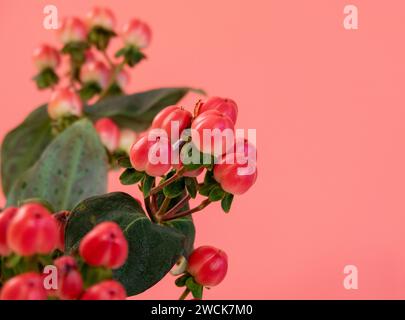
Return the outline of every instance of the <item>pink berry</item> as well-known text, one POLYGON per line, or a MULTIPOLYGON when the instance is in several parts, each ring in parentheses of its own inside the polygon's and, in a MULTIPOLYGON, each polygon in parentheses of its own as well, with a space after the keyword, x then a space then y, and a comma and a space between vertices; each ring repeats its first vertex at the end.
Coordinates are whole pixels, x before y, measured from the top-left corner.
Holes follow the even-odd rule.
POLYGON ((192 140, 196 146, 201 152, 218 156, 225 153, 229 144, 233 145, 234 137, 234 124, 228 116, 215 110, 208 110, 195 118, 191 127, 192 140), (206 141, 210 141, 210 143, 206 143, 206 141), (216 144, 215 141, 219 141, 216 144))
POLYGON ((9 207, 4 210, 0 215, 0 256, 6 256, 10 254, 11 252, 7 242, 7 231, 10 223, 16 214, 18 210, 18 208, 13 207, 9 207))
POLYGON ((230 154, 233 153, 238 154, 242 154, 247 158, 257 161, 257 153, 256 146, 254 145, 246 139, 242 138, 236 138, 235 142, 233 146, 227 150, 226 154, 230 154))
POLYGON ((149 44, 151 39, 151 30, 148 25, 140 20, 136 19, 132 19, 132 20, 125 24, 123 28, 122 37, 126 45, 134 46, 140 49, 146 48, 149 44))
POLYGON ((97 225, 81 240, 79 248, 79 253, 88 264, 92 266, 102 266, 113 269, 121 267, 126 261, 128 254, 128 243, 120 227, 114 222, 104 222, 97 225))
POLYGON ((212 97, 206 102, 200 105, 199 106, 197 113, 199 115, 209 110, 216 110, 223 114, 228 116, 233 122, 235 125, 237 118, 238 112, 238 108, 236 103, 232 99, 217 97, 212 97))
POLYGON ((34 64, 39 71, 43 71, 45 69, 49 68, 54 69, 59 66, 60 62, 60 55, 58 51, 58 50, 51 46, 44 44, 35 49, 33 53, 33 60, 34 64))
POLYGON ((117 74, 116 79, 118 86, 122 89, 124 89, 129 84, 130 80, 130 76, 128 72, 124 69, 117 74))
POLYGON ((234 154, 232 153, 225 156, 220 159, 219 163, 214 165, 214 177, 217 182, 219 182, 223 190, 229 193, 233 194, 240 195, 248 191, 253 185, 256 181, 257 177, 257 167, 256 162, 252 159, 246 159, 244 154, 234 154), (243 164, 238 163, 238 162, 247 161, 243 164))
POLYGON ((188 263, 188 271, 194 278, 196 282, 204 286, 215 286, 222 282, 226 275, 228 267, 228 261, 226 253, 218 249, 211 246, 201 246, 193 251, 189 258, 188 263))
POLYGON ((98 7, 93 7, 86 17, 88 23, 90 27, 101 27, 107 30, 113 30, 115 27, 116 23, 116 19, 112 11, 108 8, 98 7))
POLYGON ((50 118, 55 120, 63 117, 70 116, 75 116, 80 117, 83 112, 83 106, 79 96, 70 88, 60 88, 53 91, 47 108, 50 118))
POLYGON ((70 256, 62 256, 54 261, 54 265, 55 265, 58 271, 58 282, 57 295, 60 299, 65 300, 70 300, 77 299, 81 294, 83 290, 83 281, 76 262, 74 258, 70 256))
POLYGON ((44 287, 43 281, 43 277, 39 274, 33 272, 29 272, 18 275, 12 278, 5 283, 1 290, 0 296, 0 300, 47 300, 47 293, 44 287))
POLYGON ((80 19, 76 17, 71 17, 63 20, 62 24, 59 30, 59 37, 63 44, 66 44, 74 42, 85 42, 87 39, 87 28, 85 23, 80 19))
POLYGON ((129 129, 124 129, 120 131, 119 149, 128 153, 128 155, 132 146, 135 142, 137 137, 135 132, 129 129))
POLYGON ((109 84, 111 76, 111 71, 103 62, 99 61, 92 61, 94 62, 85 63, 82 68, 80 74, 80 78, 83 83, 87 83, 94 82, 99 85, 101 89, 106 89, 109 84))
POLYGON ((106 280, 91 287, 87 289, 81 298, 81 300, 126 300, 126 292, 124 287, 119 283, 113 280, 106 280))
POLYGON ((152 129, 156 128, 157 129, 159 128, 164 130, 167 134, 169 139, 175 138, 179 139, 184 130, 190 127, 192 118, 192 114, 188 111, 180 107, 176 106, 169 106, 160 111, 155 117, 151 127, 152 129), (178 132, 172 132, 172 128, 177 131, 178 132))
POLYGON ((101 118, 95 123, 95 127, 103 144, 110 152, 114 152, 118 148, 120 139, 120 131, 119 127, 115 124, 115 122, 108 118, 101 118))
POLYGON ((146 135, 140 138, 132 147, 130 153, 130 157, 131 163, 134 168, 139 171, 145 171, 148 175, 153 176, 162 176, 170 170, 171 166, 171 152, 172 148, 170 143, 167 137, 163 135, 157 139, 153 139, 149 140, 150 136, 146 135))
POLYGON ((29 203, 22 206, 18 211, 10 223, 7 232, 7 242, 11 250, 22 256, 30 256, 36 254, 47 254, 52 252, 57 246, 59 238, 58 226, 56 221, 49 211, 42 205, 38 203, 29 203))

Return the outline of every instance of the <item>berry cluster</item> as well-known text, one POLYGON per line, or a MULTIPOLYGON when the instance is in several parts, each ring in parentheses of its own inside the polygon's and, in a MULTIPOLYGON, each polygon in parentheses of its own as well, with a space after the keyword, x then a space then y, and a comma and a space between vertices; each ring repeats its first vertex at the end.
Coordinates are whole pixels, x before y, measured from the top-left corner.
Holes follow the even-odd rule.
MULTIPOLYGON (((123 93, 130 80, 129 74, 125 67, 133 67, 146 57, 142 50, 149 46, 151 38, 151 31, 148 25, 138 19, 133 19, 124 25, 120 32, 116 32, 116 20, 112 10, 105 8, 95 7, 86 15, 86 19, 72 17, 64 19, 58 31, 58 37, 63 46, 59 49, 47 44, 40 45, 33 53, 33 62, 38 72, 34 79, 39 89, 52 88, 52 93, 48 105, 48 113, 53 122, 54 133, 59 133, 79 118, 85 115, 85 104, 96 99, 100 100, 106 97, 123 93), (113 59, 108 53, 108 48, 111 40, 119 34, 121 38, 122 46, 113 59), (68 59, 62 59, 65 55, 68 59)), ((111 119, 100 119, 95 125, 102 141, 110 155, 127 153, 130 147, 136 138, 135 133, 127 128, 121 131, 111 119)))
POLYGON ((121 284, 111 279, 111 270, 119 268, 125 263, 128 253, 128 245, 123 233, 118 225, 113 222, 103 222, 95 226, 80 242, 78 253, 74 252, 69 255, 64 255, 64 233, 66 218, 70 213, 62 212, 54 214, 42 203, 31 201, 18 208, 12 207, 5 209, 0 215, 0 237, 1 279, 2 287, 0 293, 0 300, 33 300, 56 299, 71 300, 75 299, 90 300, 102 300, 125 299, 127 294, 121 284), (54 266, 56 271, 55 278, 48 282, 45 271, 48 266, 54 266))
MULTIPOLYGON (((220 201, 223 211, 229 212, 234 196, 243 194, 249 190, 257 179, 256 147, 247 140, 235 135, 235 124, 238 113, 237 104, 232 100, 213 96, 204 103, 199 100, 192 113, 179 106, 170 106, 162 110, 154 119, 150 130, 139 137, 130 149, 129 162, 123 161, 126 169, 121 176, 121 183, 132 184, 140 182, 140 187, 144 194, 146 208, 152 221, 163 224, 169 221, 190 215, 202 210, 213 202, 220 201), (191 209, 184 210, 184 205, 192 198, 196 198, 198 194, 205 197, 199 205, 191 209), (173 200, 180 197, 179 201, 173 204, 173 200), (204 173, 204 179, 199 179, 204 173), (159 177, 159 182, 155 179, 159 177)), ((209 246, 203 246, 193 251, 188 259, 181 259, 173 274, 181 275, 176 281, 176 285, 186 287, 182 299, 191 292, 195 298, 202 298, 203 288, 218 285, 224 278, 227 271, 227 255, 222 251, 209 246)))

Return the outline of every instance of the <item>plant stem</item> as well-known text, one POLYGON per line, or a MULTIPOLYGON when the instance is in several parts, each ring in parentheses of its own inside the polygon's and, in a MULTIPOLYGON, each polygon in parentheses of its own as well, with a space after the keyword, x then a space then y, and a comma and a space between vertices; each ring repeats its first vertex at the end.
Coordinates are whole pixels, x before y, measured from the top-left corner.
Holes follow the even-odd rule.
POLYGON ((119 64, 114 67, 113 73, 109 82, 105 89, 100 93, 98 102, 99 101, 101 100, 108 94, 110 87, 115 83, 117 76, 121 70, 122 70, 125 65, 125 60, 119 64))
POLYGON ((114 69, 115 67, 115 65, 110 58, 105 50, 102 50, 101 52, 104 57, 111 68, 114 69))
POLYGON ((185 171, 185 167, 183 167, 179 170, 172 176, 168 179, 164 181, 157 186, 151 189, 150 192, 151 195, 155 194, 162 190, 165 187, 178 179, 183 175, 186 170, 185 171))
POLYGON ((158 219, 159 221, 159 217, 163 215, 166 211, 170 203, 171 200, 172 199, 166 196, 158 211, 157 211, 155 215, 158 219))
POLYGON ((180 213, 176 215, 172 215, 171 217, 163 217, 162 221, 168 221, 183 217, 190 215, 194 213, 202 210, 206 207, 212 202, 207 198, 208 199, 203 200, 198 206, 194 208, 180 213))
POLYGON ((165 218, 166 219, 170 218, 175 215, 178 211, 179 210, 191 199, 191 197, 188 193, 186 196, 181 199, 178 203, 169 210, 168 210, 164 216, 165 218))
POLYGON ((179 298, 179 300, 185 300, 185 299, 191 291, 190 291, 187 287, 179 298))

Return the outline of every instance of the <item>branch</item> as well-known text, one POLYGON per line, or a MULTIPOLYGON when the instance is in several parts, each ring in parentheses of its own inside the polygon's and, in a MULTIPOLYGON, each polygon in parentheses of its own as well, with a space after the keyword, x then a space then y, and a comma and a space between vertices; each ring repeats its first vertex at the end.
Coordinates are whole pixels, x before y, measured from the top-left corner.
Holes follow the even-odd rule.
POLYGON ((168 221, 176 219, 190 215, 194 213, 202 210, 206 207, 212 202, 207 198, 208 199, 203 200, 198 206, 192 209, 185 211, 173 216, 169 217, 164 216, 162 219, 162 221, 168 221))
POLYGON ((166 219, 170 219, 172 217, 191 199, 191 197, 188 193, 186 196, 181 199, 178 203, 169 210, 166 213, 163 217, 166 219))
POLYGON ((165 187, 178 179, 183 175, 186 170, 184 166, 181 169, 176 172, 173 176, 159 184, 159 185, 155 187, 150 190, 150 195, 153 195, 157 193, 163 189, 165 187))

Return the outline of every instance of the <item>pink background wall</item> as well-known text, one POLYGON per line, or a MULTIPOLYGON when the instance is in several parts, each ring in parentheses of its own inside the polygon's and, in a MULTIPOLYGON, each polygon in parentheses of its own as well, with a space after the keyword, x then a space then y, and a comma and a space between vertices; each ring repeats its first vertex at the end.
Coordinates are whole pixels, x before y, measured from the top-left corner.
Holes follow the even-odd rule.
MULTIPOLYGON (((366 1, 354 0, 258 0, 246 1, 228 0, 68 1, 0 0, 0 82, 1 102, 0 137, 19 123, 30 110, 48 99, 48 92, 38 93, 30 79, 34 72, 31 62, 31 52, 38 43, 47 42, 57 43, 55 33, 42 28, 43 6, 50 3, 57 5, 60 15, 83 15, 94 4, 107 5, 114 9, 121 25, 131 17, 139 17, 151 24, 154 33, 153 42, 147 52, 149 59, 133 71, 132 91, 162 86, 189 85, 205 88, 210 94, 233 97, 240 106, 239 128, 257 128, 259 155, 259 180, 250 192, 236 199, 231 215, 224 215, 216 204, 194 218, 198 229, 196 245, 209 244, 222 248, 229 254, 230 266, 228 276, 220 286, 206 292, 206 298, 350 298, 405 298, 405 154, 404 150, 405 132, 405 43, 404 38, 405 4, 403 0, 366 1), (347 31, 342 27, 343 6, 354 3, 359 9, 359 31, 347 31), (348 291, 343 288, 343 267, 352 263, 359 268, 359 290, 348 291)), ((173 278, 169 276, 140 298, 177 298, 181 292, 173 284, 173 278)), ((110 190, 125 190, 134 193, 134 188, 122 188, 117 181, 118 174, 112 174, 110 190)))

